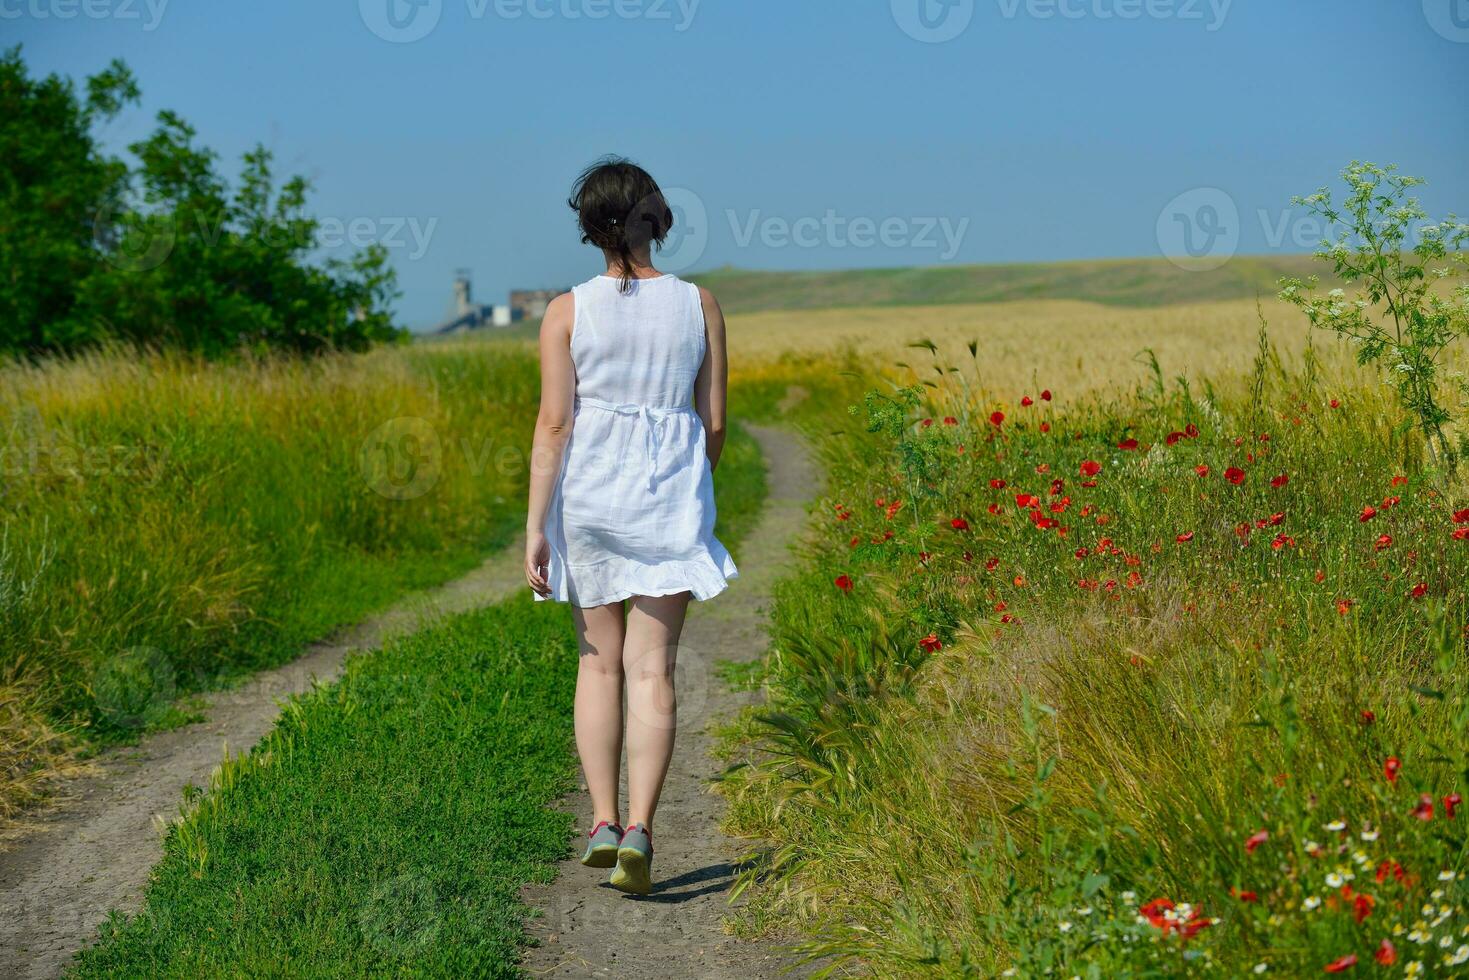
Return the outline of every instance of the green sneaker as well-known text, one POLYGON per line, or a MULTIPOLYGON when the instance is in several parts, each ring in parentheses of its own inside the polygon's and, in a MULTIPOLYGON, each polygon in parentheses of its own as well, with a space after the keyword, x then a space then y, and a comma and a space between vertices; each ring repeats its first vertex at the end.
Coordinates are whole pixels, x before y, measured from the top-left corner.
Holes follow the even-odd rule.
POLYGON ((595 868, 610 868, 616 865, 619 843, 625 831, 619 826, 603 820, 595 826, 588 836, 588 845, 581 859, 583 865, 595 868))
POLYGON ((610 884, 617 889, 631 894, 646 895, 652 891, 651 866, 653 851, 650 831, 642 824, 634 824, 622 836, 616 851, 616 867, 610 878, 610 884))

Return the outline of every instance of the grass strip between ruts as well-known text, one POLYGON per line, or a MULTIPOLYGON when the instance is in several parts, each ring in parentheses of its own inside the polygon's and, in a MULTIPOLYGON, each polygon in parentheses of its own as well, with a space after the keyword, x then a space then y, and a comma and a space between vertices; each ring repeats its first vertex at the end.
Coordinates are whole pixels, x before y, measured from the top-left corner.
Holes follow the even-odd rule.
MULTIPOLYGON (((140 914, 104 924, 100 943, 79 955, 71 974, 78 977, 324 975, 514 976, 526 910, 517 897, 522 883, 549 880, 565 850, 571 818, 550 808, 574 783, 570 718, 577 662, 568 608, 532 602, 527 593, 485 609, 455 617, 350 661, 342 679, 288 702, 275 730, 248 755, 228 760, 206 793, 193 794, 188 816, 171 830, 140 914)), ((752 523, 765 494, 763 463, 753 438, 735 429, 720 474, 721 535, 735 545, 752 523)))

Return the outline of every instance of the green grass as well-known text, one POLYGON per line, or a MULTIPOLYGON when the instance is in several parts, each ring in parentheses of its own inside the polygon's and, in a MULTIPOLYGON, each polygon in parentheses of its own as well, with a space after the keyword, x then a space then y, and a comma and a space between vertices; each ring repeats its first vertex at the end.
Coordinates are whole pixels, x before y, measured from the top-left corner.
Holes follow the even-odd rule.
MULTIPOLYGON (((574 783, 571 712, 578 656, 566 606, 532 603, 527 593, 487 609, 455 617, 371 654, 352 657, 342 680, 289 702, 274 730, 249 755, 230 760, 205 793, 192 794, 181 823, 172 828, 138 916, 112 918, 95 946, 78 956, 74 977, 155 976, 513 976, 526 913, 517 896, 522 883, 549 880, 565 851, 572 818, 550 808, 574 783)), ((736 425, 715 480, 721 540, 737 551, 766 494, 764 462, 752 437, 736 425)))
POLYGON ((0 700, 17 707, 0 718, 0 821, 47 792, 53 776, 84 751, 178 722, 173 697, 213 687, 296 654, 303 645, 415 588, 449 579, 510 539, 523 514, 524 453, 538 385, 534 355, 522 348, 445 344, 312 359, 206 363, 183 355, 106 352, 30 365, 0 365, 0 458, 7 466, 0 513, 0 700), (438 439, 434 445, 414 441, 423 431, 438 439), (415 474, 427 477, 416 494, 415 474))
POLYGON ((715 293, 725 311, 735 314, 764 310, 870 306, 900 306, 1056 299, 1084 300, 1123 307, 1146 307, 1274 295, 1279 277, 1303 275, 1316 271, 1310 255, 1282 255, 1263 257, 1238 257, 1216 270, 1185 270, 1164 259, 1093 260, 1051 263, 971 265, 828 271, 777 272, 721 268, 690 277, 715 293))
POLYGON ((569 718, 577 660, 567 609, 534 605, 527 595, 416 634, 374 654, 352 658, 343 680, 292 702, 274 731, 247 757, 231 762, 208 793, 171 832, 140 915, 105 928, 100 944, 80 955, 72 975, 81 977, 148 976, 511 976, 521 932, 517 890, 524 881, 547 880, 564 850, 571 819, 544 806, 573 786, 569 718))

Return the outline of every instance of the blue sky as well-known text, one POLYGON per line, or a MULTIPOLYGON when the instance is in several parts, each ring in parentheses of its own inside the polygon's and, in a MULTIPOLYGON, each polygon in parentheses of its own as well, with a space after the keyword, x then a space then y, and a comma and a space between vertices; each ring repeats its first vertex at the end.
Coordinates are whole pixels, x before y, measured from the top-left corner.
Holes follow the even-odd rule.
POLYGON ((235 173, 240 153, 258 141, 275 150, 281 168, 313 179, 313 205, 337 240, 384 241, 401 276, 403 322, 423 327, 446 312, 453 269, 471 267, 479 299, 499 301, 510 287, 565 286, 597 272, 599 256, 577 241, 564 196, 583 164, 608 151, 631 155, 674 189, 688 230, 668 258, 682 272, 729 264, 749 268, 832 268, 1154 255, 1193 248, 1243 253, 1308 250, 1315 231, 1286 209, 1291 194, 1312 192, 1354 157, 1395 163, 1432 181, 1422 195, 1431 212, 1468 211, 1469 0, 626 0, 0 0, 0 39, 22 43, 32 71, 87 75, 120 55, 140 77, 145 103, 108 126, 104 136, 118 148, 146 133, 158 108, 177 109, 235 173))

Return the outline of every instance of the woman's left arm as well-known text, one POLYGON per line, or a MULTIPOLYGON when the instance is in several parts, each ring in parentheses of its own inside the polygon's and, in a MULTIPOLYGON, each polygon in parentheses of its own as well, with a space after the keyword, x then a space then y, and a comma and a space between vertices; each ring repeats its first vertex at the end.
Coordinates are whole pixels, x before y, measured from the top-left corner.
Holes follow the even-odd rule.
POLYGON ((706 452, 712 470, 716 468, 725 442, 728 372, 724 316, 717 301, 707 289, 699 287, 704 316, 706 337, 706 355, 696 380, 695 391, 696 410, 702 420, 706 436, 706 452))
POLYGON ((565 447, 571 433, 575 399, 575 371, 570 352, 570 340, 574 317, 574 296, 564 293, 549 303, 540 328, 541 392, 540 406, 534 432, 530 464, 525 571, 528 584, 539 595, 548 596, 551 590, 546 576, 550 551, 544 528, 550 501, 560 474, 565 447))

